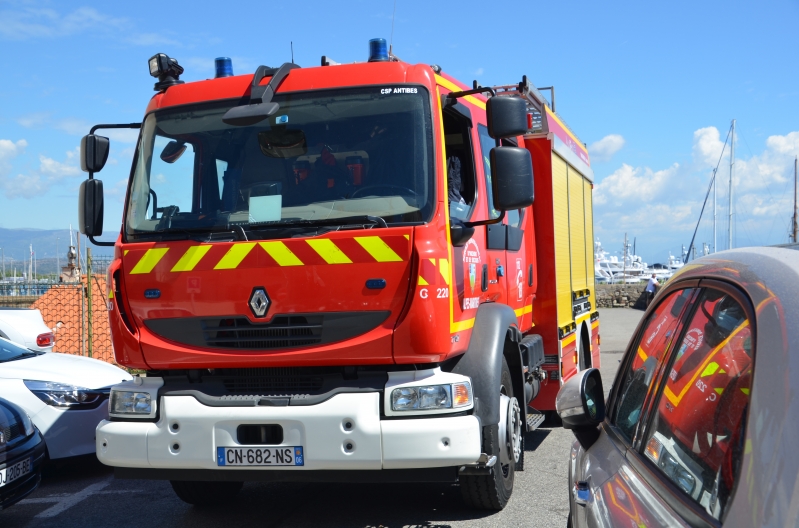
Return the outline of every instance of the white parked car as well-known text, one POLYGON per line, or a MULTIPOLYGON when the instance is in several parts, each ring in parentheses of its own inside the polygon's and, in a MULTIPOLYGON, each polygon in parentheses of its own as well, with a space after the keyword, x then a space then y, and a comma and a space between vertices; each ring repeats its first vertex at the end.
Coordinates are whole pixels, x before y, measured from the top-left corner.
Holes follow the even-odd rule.
POLYGON ((117 367, 101 361, 80 356, 40 351, 23 347, 6 339, 0 338, 0 395, 25 410, 44 437, 49 458, 54 459, 86 454, 95 452, 95 429, 99 422, 108 417, 108 398, 110 386, 133 379, 128 373, 117 367))
POLYGON ((39 310, 26 308, 0 308, 0 338, 5 338, 31 349, 48 352, 52 351, 54 344, 54 335, 52 330, 47 327, 39 310))

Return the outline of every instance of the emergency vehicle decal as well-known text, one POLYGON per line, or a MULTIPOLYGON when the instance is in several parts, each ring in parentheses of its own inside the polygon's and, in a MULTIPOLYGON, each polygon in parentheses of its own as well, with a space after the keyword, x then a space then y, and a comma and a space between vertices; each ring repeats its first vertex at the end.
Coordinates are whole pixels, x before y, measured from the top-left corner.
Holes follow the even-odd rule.
MULTIPOLYGON (((269 258, 259 260, 258 265, 285 267, 310 265, 407 262, 410 254, 409 239, 402 235, 394 236, 364 236, 334 239, 322 238, 300 240, 244 242, 227 245, 202 244, 179 250, 183 253, 169 258, 172 247, 155 247, 144 250, 132 250, 124 256, 126 261, 136 261, 129 274, 147 274, 153 272, 160 262, 170 261, 170 272, 190 272, 196 269, 231 270, 248 267, 247 259, 258 245, 269 258)), ((441 273, 444 279, 444 284, 448 284, 449 276, 447 259, 440 259, 441 273)))
POLYGON ((723 350, 731 340, 743 330, 749 326, 749 321, 747 320, 739 326, 710 353, 705 360, 696 370, 694 374, 683 387, 678 396, 674 394, 668 385, 664 388, 664 394, 672 405, 678 406, 688 390, 693 387, 697 379, 701 373, 706 372, 707 368, 719 351, 723 350))

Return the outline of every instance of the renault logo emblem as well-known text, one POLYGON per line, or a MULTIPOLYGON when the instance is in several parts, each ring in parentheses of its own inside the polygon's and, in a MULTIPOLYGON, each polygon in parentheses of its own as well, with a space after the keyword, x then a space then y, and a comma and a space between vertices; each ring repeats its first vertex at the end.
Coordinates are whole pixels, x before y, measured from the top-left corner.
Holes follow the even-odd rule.
POLYGON ((263 286, 254 288, 249 300, 249 304, 252 311, 255 316, 260 318, 265 316, 270 304, 270 300, 263 286))

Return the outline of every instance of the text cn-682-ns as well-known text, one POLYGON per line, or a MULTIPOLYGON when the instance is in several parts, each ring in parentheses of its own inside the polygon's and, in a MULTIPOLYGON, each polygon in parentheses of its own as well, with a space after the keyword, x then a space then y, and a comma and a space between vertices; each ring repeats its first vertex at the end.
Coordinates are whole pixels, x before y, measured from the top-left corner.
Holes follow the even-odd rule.
POLYGON ((406 64, 387 53, 383 39, 373 40, 368 63, 337 64, 323 56, 320 67, 261 66, 252 74, 233 76, 229 59, 218 59, 215 79, 183 84, 179 62, 161 53, 149 59, 149 70, 158 81, 141 123, 95 126, 82 142, 82 166, 90 175, 80 188, 80 228, 92 240, 102 233, 103 183, 94 177, 108 157, 109 140, 94 131, 124 127, 140 129, 120 230, 108 274, 110 323, 117 363, 147 373, 111 390, 109 419, 97 426, 97 456, 121 478, 168 479, 181 499, 195 504, 226 500, 250 480, 459 481, 467 503, 487 509, 503 509, 512 494, 515 472, 523 469, 523 435, 541 423, 564 379, 599 363, 598 315, 595 309, 590 167, 586 149, 526 78, 514 85, 468 88, 435 66, 406 64))

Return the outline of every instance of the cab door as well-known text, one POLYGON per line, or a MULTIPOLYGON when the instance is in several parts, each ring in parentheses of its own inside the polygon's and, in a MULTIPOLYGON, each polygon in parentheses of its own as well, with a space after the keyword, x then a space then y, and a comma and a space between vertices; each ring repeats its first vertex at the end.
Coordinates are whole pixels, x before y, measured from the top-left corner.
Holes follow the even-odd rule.
MULTIPOLYGON (((477 229, 484 229, 486 257, 480 269, 481 281, 487 301, 508 303, 508 284, 509 280, 506 250, 507 224, 503 221, 502 223, 490 224, 477 229)), ((501 213, 494 208, 491 179, 490 152, 496 145, 496 141, 489 136, 487 126, 483 124, 478 124, 476 130, 480 147, 478 167, 482 175, 479 182, 482 194, 485 198, 485 215, 482 219, 493 220, 499 217, 501 213)))

